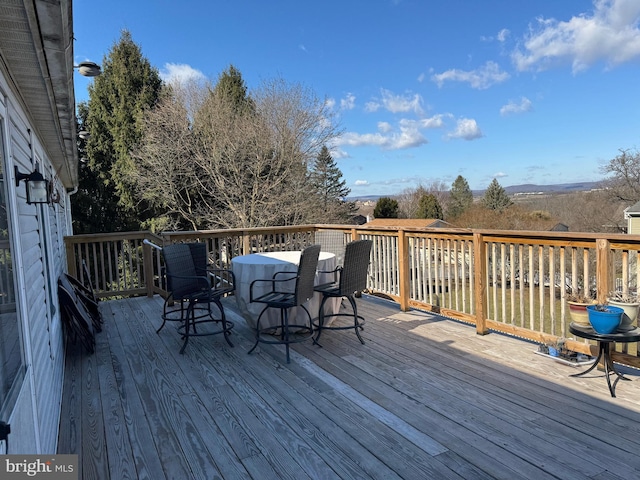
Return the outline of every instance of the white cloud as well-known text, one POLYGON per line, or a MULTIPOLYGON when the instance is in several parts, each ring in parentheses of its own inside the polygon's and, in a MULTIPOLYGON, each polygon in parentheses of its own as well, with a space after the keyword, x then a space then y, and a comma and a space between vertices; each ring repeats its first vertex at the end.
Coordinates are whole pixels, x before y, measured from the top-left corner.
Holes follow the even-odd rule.
POLYGON ((366 180, 356 180, 354 183, 355 186, 368 186, 369 184, 370 183, 366 180))
POLYGON ((437 115, 431 118, 414 120, 412 119, 401 119, 395 127, 388 122, 378 122, 378 132, 361 134, 354 132, 347 132, 337 139, 336 144, 339 146, 350 146, 354 147, 365 146, 376 146, 386 150, 393 150, 413 148, 426 144, 428 141, 420 130, 428 129, 441 128, 444 124, 444 117, 447 115, 437 115))
POLYGON ((344 150, 340 149, 336 146, 336 147, 330 149, 330 153, 332 157, 333 158, 337 160, 338 159, 350 158, 350 155, 346 152, 344 150))
POLYGON ((350 110, 354 108, 355 106, 355 100, 356 98, 354 94, 348 93, 345 98, 341 99, 340 103, 342 111, 343 110, 350 110))
POLYGON ((418 94, 410 95, 396 95, 389 91, 384 89, 381 90, 383 106, 389 111, 393 113, 409 112, 412 111, 416 113, 422 113, 422 97, 418 94))
POLYGON ((400 132, 392 132, 387 134, 383 133, 373 133, 361 134, 353 132, 347 132, 338 139, 336 143, 342 146, 346 145, 354 147, 361 146, 377 146, 386 150, 392 150, 410 148, 419 146, 428 143, 426 138, 417 130, 413 129, 401 129, 400 132))
POLYGON ((300 44, 299 47, 299 49, 305 52, 306 54, 307 50, 307 49, 304 44, 300 44))
POLYGON ((457 69, 448 70, 440 74, 433 74, 431 78, 440 88, 447 81, 456 81, 469 83, 472 88, 481 90, 486 89, 496 84, 506 81, 511 76, 506 72, 501 70, 498 64, 489 60, 485 65, 475 70, 469 71, 465 71, 457 69))
POLYGON ((555 65, 571 64, 574 73, 584 70, 598 61, 603 61, 609 66, 615 66, 640 57, 640 30, 638 26, 640 19, 640 2, 636 0, 595 0, 593 13, 576 16, 567 21, 539 18, 536 26, 532 28, 523 45, 512 54, 512 60, 519 71, 543 71, 555 65))
POLYGON ((426 128, 431 129, 436 128, 440 128, 444 126, 444 118, 452 116, 449 114, 437 114, 432 117, 419 120, 421 128, 426 128))
POLYGON ((447 138, 451 139, 455 139, 474 140, 482 137, 483 135, 475 120, 473 119, 462 118, 457 121, 456 131, 448 134, 447 138))
POLYGON ((372 113, 378 111, 381 106, 380 104, 374 101, 370 101, 365 104, 365 111, 369 113, 372 113))
POLYGON ((526 97, 522 97, 519 102, 511 101, 505 105, 501 107, 500 112, 501 116, 507 116, 512 114, 516 114, 528 112, 533 109, 533 105, 531 101, 526 97))
POLYGON ((418 82, 421 83, 423 82, 426 76, 425 73, 420 73, 417 79, 418 82))
POLYGON ((336 103, 336 100, 333 98, 327 98, 325 101, 325 106, 330 110, 331 110, 335 107, 336 103))
POLYGON ((510 31, 507 29, 503 29, 498 32, 497 39, 500 42, 505 42, 510 34, 510 31))
POLYGON ((393 130, 393 128, 390 123, 386 122, 378 122, 378 130, 383 133, 387 133, 393 130))
POLYGON ((413 112, 417 114, 423 114, 422 103, 422 97, 418 94, 413 94, 409 93, 405 95, 397 94, 385 89, 381 89, 381 98, 371 100, 365 104, 365 111, 370 113, 378 111, 381 107, 392 113, 400 113, 413 112))
POLYGON ((508 177, 508 174, 507 174, 503 172, 498 172, 494 174, 493 177, 497 179, 497 178, 501 178, 508 177))
POLYGON ((193 81, 198 82, 206 80, 206 76, 200 71, 186 64, 182 64, 166 63, 163 68, 159 73, 162 80, 168 83, 184 84, 193 81))

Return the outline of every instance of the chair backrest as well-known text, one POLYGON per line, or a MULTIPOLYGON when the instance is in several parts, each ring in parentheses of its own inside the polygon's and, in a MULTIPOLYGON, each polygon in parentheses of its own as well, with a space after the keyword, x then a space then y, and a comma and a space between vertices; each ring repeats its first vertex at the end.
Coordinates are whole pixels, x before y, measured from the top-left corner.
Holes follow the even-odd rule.
POLYGON ((208 263, 207 252, 206 244, 202 242, 193 242, 185 244, 189 246, 196 273, 196 275, 201 276, 206 276, 208 263))
POLYGON ((336 258, 336 266, 342 266, 343 264, 345 252, 345 235, 342 231, 332 230, 325 231, 319 231, 315 232, 315 243, 320 244, 321 246, 321 251, 335 254, 336 258))
POLYGON ((355 292, 363 291, 366 287, 368 269, 370 262, 370 254, 372 246, 372 240, 356 240, 347 244, 345 251, 344 265, 340 275, 339 286, 340 292, 344 295, 351 295, 355 292))
POLYGON ((315 278, 321 245, 311 245, 303 250, 300 258, 297 275, 296 285, 295 289, 296 305, 300 305, 306 302, 314 296, 314 286, 315 278))
POLYGON ((192 244, 186 244, 182 243, 165 246, 162 250, 165 263, 167 280, 167 288, 176 300, 183 299, 196 292, 200 291, 207 286, 205 282, 194 277, 203 276, 198 274, 192 252, 192 244), (192 277, 190 278, 179 278, 181 277, 192 277))

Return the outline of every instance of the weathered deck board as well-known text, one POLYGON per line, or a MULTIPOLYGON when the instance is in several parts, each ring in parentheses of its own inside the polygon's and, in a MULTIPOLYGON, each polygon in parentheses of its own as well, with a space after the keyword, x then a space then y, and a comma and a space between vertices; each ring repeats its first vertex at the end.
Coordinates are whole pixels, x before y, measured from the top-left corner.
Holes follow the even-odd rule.
POLYGON ((254 337, 236 311, 233 297, 224 299, 229 318, 235 322, 232 349, 220 335, 191 339, 184 355, 178 354, 182 339, 170 323, 159 334, 161 298, 140 298, 102 302, 106 328, 97 337, 97 352, 91 357, 72 347, 68 351, 58 452, 79 454, 83 478, 203 478, 312 478, 475 478, 640 478, 640 377, 630 369, 631 382, 619 382, 615 399, 610 397, 602 372, 594 372, 598 378, 573 378, 568 375, 581 371, 534 354, 534 344, 496 334, 477 336, 473 327, 419 311, 401 312, 395 304, 365 297, 357 301, 367 322, 363 335, 367 344, 361 345, 352 331, 323 332, 320 348, 309 342, 292 346, 292 364, 285 364, 283 347, 261 344, 252 355, 247 354, 254 337))

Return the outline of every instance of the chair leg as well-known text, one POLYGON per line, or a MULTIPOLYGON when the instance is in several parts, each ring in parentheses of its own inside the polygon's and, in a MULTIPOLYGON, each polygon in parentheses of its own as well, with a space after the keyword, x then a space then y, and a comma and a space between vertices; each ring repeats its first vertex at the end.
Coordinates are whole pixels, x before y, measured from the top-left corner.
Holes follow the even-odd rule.
POLYGON ((324 323, 324 306, 326 301, 329 297, 325 295, 324 294, 320 304, 319 313, 318 326, 318 330, 317 334, 313 340, 313 343, 322 347, 322 346, 318 341, 322 332, 324 323))
POLYGON ((285 344, 286 354, 286 361, 288 365, 290 362, 290 347, 289 334, 288 313, 288 309, 283 308, 281 311, 281 322, 282 336, 282 340, 285 344))
MULTIPOLYGON (((163 321, 161 325, 156 331, 157 335, 163 329, 166 323, 168 314, 167 311, 167 307, 169 303, 173 301, 171 295, 165 299, 165 301, 163 307, 163 313, 162 317, 163 321)), ((182 308, 182 301, 181 303, 181 310, 182 308)), ((182 315, 182 310, 181 312, 181 317, 182 315)))
POLYGON ((184 342, 179 352, 181 354, 183 354, 186 348, 187 344, 189 340, 189 329, 191 321, 192 321, 194 325, 195 330, 195 317, 194 302, 189 302, 185 316, 184 327, 185 330, 183 335, 184 339, 184 342))
POLYGON ((363 346, 365 343, 363 339, 360 334, 360 332, 363 328, 362 324, 360 324, 357 309, 357 305, 355 299, 350 295, 347 297, 351 305, 353 310, 354 320, 354 329, 357 336, 363 346))
POLYGON ((256 322, 256 338, 255 342, 253 346, 248 352, 248 354, 250 354, 254 351, 258 344, 260 340, 260 322, 261 318, 264 313, 264 312, 270 307, 266 306, 265 307, 261 312, 256 322))
POLYGON ((231 330, 228 325, 224 311, 223 306, 219 298, 215 298, 214 302, 219 309, 221 313, 221 318, 223 333, 224 338, 231 347, 234 347, 233 343, 230 340, 231 330))

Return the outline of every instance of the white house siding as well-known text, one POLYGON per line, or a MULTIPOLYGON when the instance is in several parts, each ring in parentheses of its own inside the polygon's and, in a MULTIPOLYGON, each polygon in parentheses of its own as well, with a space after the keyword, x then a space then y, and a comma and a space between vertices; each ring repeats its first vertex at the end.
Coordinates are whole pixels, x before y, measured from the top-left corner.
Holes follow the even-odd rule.
MULTIPOLYGON (((27 369, 25 381, 14 411, 9 419, 12 426, 10 453, 55 453, 56 449, 62 391, 64 356, 62 332, 56 290, 49 293, 48 288, 56 289, 58 277, 63 270, 65 251, 59 240, 63 235, 72 233, 65 231, 66 220, 58 222, 58 211, 63 209, 63 205, 27 205, 24 182, 15 188, 15 182, 8 182, 9 190, 15 198, 12 222, 15 251, 19 252, 15 259, 19 308, 24 332, 23 347, 27 369), (48 243, 49 261, 45 266, 44 241, 48 243)), ((8 118, 6 135, 7 173, 13 179, 13 166, 17 165, 21 172, 31 172, 34 168, 33 159, 38 161, 40 171, 50 178, 51 166, 38 138, 38 132, 29 121, 16 98, 9 94, 7 112, 8 118)), ((59 188, 60 195, 67 196, 65 189, 59 188)))

